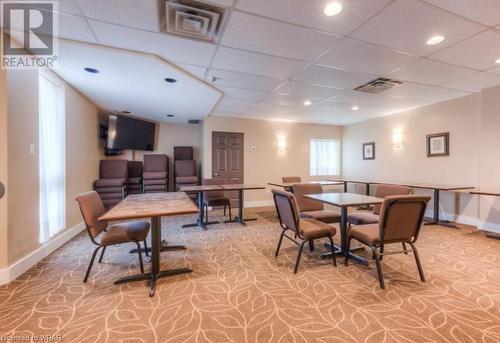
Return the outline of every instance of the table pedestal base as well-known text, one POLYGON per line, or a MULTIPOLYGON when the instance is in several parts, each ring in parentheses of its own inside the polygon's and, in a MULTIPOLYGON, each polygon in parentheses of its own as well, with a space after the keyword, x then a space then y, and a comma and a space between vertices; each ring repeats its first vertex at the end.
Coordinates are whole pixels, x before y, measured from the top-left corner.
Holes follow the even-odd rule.
POLYGON ((243 225, 246 225, 246 222, 249 221, 255 221, 258 219, 256 218, 249 218, 241 220, 240 219, 240 218, 236 216, 232 219, 223 222, 226 223, 239 223, 243 225))
POLYGON ((198 220, 196 223, 185 224, 180 227, 183 228, 199 227, 203 228, 205 230, 206 230, 208 225, 220 224, 220 222, 218 221, 212 221, 200 223, 198 220))
MULTIPOLYGON (((164 240, 162 240, 160 247, 160 251, 169 251, 186 250, 186 247, 181 245, 168 245, 166 241, 164 240)), ((147 252, 146 251, 149 253, 153 250, 151 249, 153 248, 149 247, 146 249, 145 250, 142 246, 140 250, 142 254, 143 253, 147 252)), ((128 252, 135 255, 138 251, 138 249, 136 248, 131 250, 128 252)))
POLYGON ((152 297, 154 296, 158 279, 164 277, 179 275, 194 272, 189 268, 178 268, 180 269, 165 270, 160 272, 156 274, 150 273, 139 274, 131 276, 123 277, 113 282, 116 285, 131 282, 147 280, 150 280, 150 289, 149 296, 152 297))
MULTIPOLYGON (((349 260, 368 266, 368 261, 364 258, 360 256, 355 254, 355 252, 362 251, 365 249, 362 247, 357 247, 359 248, 354 248, 350 250, 349 255, 349 260)), ((345 257, 345 253, 341 251, 341 250, 340 246, 336 245, 334 245, 336 257, 337 256, 345 257)), ((332 254, 331 252, 327 252, 320 255, 320 259, 332 258, 332 254)), ((331 246, 330 243, 325 243, 324 246, 329 250, 331 250, 331 246)))

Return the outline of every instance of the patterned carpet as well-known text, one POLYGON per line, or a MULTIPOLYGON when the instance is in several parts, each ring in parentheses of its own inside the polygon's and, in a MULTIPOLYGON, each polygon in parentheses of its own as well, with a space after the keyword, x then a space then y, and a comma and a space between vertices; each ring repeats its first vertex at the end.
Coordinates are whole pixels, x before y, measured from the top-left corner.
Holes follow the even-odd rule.
POLYGON ((341 259, 336 270, 329 260, 319 260, 317 255, 324 250, 319 243, 313 255, 305 254, 298 274, 294 275, 292 269, 297 249, 289 242, 284 242, 284 248, 276 260, 273 255, 280 231, 271 209, 256 209, 248 212, 260 218, 245 227, 236 224, 211 226, 206 232, 196 228, 180 229, 182 223, 192 222, 192 216, 163 220, 163 235, 172 243, 186 244, 188 251, 166 252, 162 253, 162 267, 169 268, 188 266, 194 269, 194 273, 160 280, 155 298, 149 298, 147 284, 143 282, 114 286, 112 282, 121 276, 138 272, 137 256, 128 254, 129 246, 114 247, 108 250, 102 264, 96 264, 88 284, 81 283, 92 251, 90 243, 84 232, 9 285, 0 287, 0 342, 7 337, 34 335, 64 342, 211 342, 215 343, 234 342, 322 342, 500 342, 500 241, 486 239, 482 233, 466 228, 455 230, 433 226, 424 227, 418 244, 427 282, 420 283, 412 255, 395 255, 386 257, 382 264, 387 284, 385 292, 379 288, 373 262, 369 268, 352 264, 345 268, 341 259))

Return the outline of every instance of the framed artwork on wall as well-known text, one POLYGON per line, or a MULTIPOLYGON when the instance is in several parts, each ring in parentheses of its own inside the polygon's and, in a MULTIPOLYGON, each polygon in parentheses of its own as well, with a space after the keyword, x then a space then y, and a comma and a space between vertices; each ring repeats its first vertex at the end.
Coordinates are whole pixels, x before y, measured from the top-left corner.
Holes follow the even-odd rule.
POLYGON ((427 155, 428 157, 449 156, 449 132, 444 133, 432 134, 426 136, 427 155))
POLYGON ((375 142, 370 142, 368 143, 364 143, 363 146, 363 160, 374 160, 375 158, 375 142))

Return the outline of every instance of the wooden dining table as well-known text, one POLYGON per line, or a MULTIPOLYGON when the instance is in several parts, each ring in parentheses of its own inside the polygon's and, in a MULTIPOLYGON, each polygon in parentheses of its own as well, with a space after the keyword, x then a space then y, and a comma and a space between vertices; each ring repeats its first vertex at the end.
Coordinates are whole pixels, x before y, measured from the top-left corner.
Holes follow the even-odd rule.
POLYGON ((198 202, 199 212, 198 218, 196 223, 184 224, 181 228, 187 228, 194 227, 198 226, 205 230, 206 230, 208 225, 218 224, 220 221, 211 221, 205 222, 203 212, 204 192, 223 191, 224 189, 219 185, 196 185, 194 186, 181 186, 180 191, 188 193, 196 193, 198 202))
POLYGON ((245 221, 252 221, 257 219, 255 218, 245 218, 243 213, 244 209, 244 191, 253 190, 262 190, 266 188, 260 185, 246 184, 222 184, 221 187, 226 191, 238 191, 238 216, 225 222, 237 222, 245 226, 245 221))
POLYGON ((136 281, 150 280, 150 287, 149 296, 154 296, 158 279, 164 277, 188 273, 193 271, 189 268, 182 268, 167 270, 160 270, 161 230, 161 217, 190 214, 194 214, 198 212, 198 208, 185 192, 172 192, 168 193, 158 193, 129 195, 125 199, 109 210, 98 219, 101 221, 118 221, 151 218, 151 251, 152 255, 151 264, 151 271, 147 273, 123 277, 115 281, 114 284, 119 284, 136 281))
MULTIPOLYGON (((322 193, 316 194, 304 195, 305 197, 340 208, 341 213, 340 224, 339 222, 340 229, 341 243, 340 247, 335 246, 336 254, 339 255, 345 256, 347 248, 347 235, 348 225, 347 221, 348 209, 350 207, 357 206, 381 204, 384 199, 370 196, 352 193, 322 193)), ((367 260, 360 256, 355 254, 355 249, 351 249, 349 252, 349 258, 359 263, 368 265, 367 260)), ((332 252, 322 254, 322 258, 331 257, 332 252)), ((331 250, 330 243, 324 244, 331 250)))

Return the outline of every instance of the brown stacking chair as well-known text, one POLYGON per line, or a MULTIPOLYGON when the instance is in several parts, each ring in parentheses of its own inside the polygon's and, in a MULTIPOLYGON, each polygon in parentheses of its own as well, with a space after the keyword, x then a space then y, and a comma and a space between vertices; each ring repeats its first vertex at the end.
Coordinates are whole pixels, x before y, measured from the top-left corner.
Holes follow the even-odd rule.
POLYGON ((332 210, 325 210, 324 204, 318 201, 305 197, 305 195, 312 194, 316 194, 323 193, 323 189, 320 184, 308 183, 300 183, 292 186, 297 202, 299 211, 302 218, 312 218, 328 224, 332 223, 336 223, 340 221, 340 214, 332 210))
MULTIPOLYGON (((356 225, 373 224, 379 222, 379 218, 381 206, 382 205, 378 204, 374 206, 372 211, 358 211, 348 215, 347 220, 349 224, 356 225)), ((409 195, 412 190, 408 187, 396 185, 380 184, 376 188, 374 196, 380 198, 384 198, 388 196, 405 195, 409 195)))
POLYGON ((183 186, 193 186, 198 185, 198 178, 196 175, 196 162, 193 160, 179 160, 174 162, 175 186, 176 192, 183 186))
MULTIPOLYGON (((231 206, 231 202, 225 191, 211 191, 207 192, 203 192, 203 206, 202 210, 205 209, 205 216, 207 224, 208 222, 208 206, 214 207, 218 207, 223 206, 224 210, 224 217, 226 214, 226 207, 230 208, 229 209, 229 218, 231 221, 232 217, 231 206)), ((216 185, 225 184, 224 180, 218 179, 203 179, 202 182, 203 185, 216 185)))
POLYGON ((168 192, 168 162, 169 164, 168 156, 163 154, 150 154, 144 155, 143 178, 143 193, 168 192))
POLYGON ((333 265, 336 267, 335 249, 332 238, 336 233, 336 229, 332 226, 311 218, 300 218, 296 200, 294 194, 276 189, 273 189, 272 192, 280 224, 283 230, 280 236, 275 255, 277 258, 282 242, 284 236, 299 246, 299 250, 294 269, 294 273, 297 273, 303 249, 306 242, 312 243, 315 239, 328 238, 331 245, 331 250, 333 257, 333 265), (293 237, 286 235, 287 230, 292 230, 293 237), (301 242, 295 240, 299 238, 301 242))
POLYGON ((282 182, 285 183, 291 183, 295 182, 297 183, 301 183, 301 177, 295 176, 290 176, 286 177, 282 177, 282 182))
POLYGON ((93 186, 94 191, 98 193, 106 207, 110 207, 120 202, 126 195, 127 189, 126 190, 128 174, 127 160, 101 160, 99 168, 99 179, 94 181, 93 186))
POLYGON ((143 165, 142 161, 128 161, 128 170, 127 193, 130 194, 138 194, 142 193, 142 181, 143 165))
POLYGON ((84 278, 84 283, 87 282, 88 278, 98 252, 102 247, 102 251, 98 262, 101 263, 107 246, 131 242, 136 243, 138 253, 141 273, 145 273, 144 272, 140 242, 144 242, 145 251, 147 251, 146 238, 149 232, 150 226, 149 222, 136 221, 119 223, 108 226, 106 222, 100 221, 98 218, 105 213, 105 208, 98 194, 94 191, 79 195, 76 199, 79 205, 90 239, 97 247, 94 251, 84 278))
MULTIPOLYGON (((368 246, 373 252, 375 258, 380 286, 383 290, 385 287, 384 280, 381 268, 381 258, 384 254, 384 248, 386 244, 403 243, 403 251, 392 251, 385 254, 392 254, 403 253, 408 254, 405 243, 409 244, 414 255, 421 281, 425 283, 425 278, 419 258, 415 243, 417 241, 422 224, 427 204, 431 198, 430 196, 403 195, 401 196, 390 196, 386 197, 382 205, 379 223, 354 226, 350 228, 347 239, 348 241, 346 252, 350 249, 350 240, 354 239, 368 246)), ((348 265, 348 254, 346 253, 345 258, 345 264, 348 265)))

